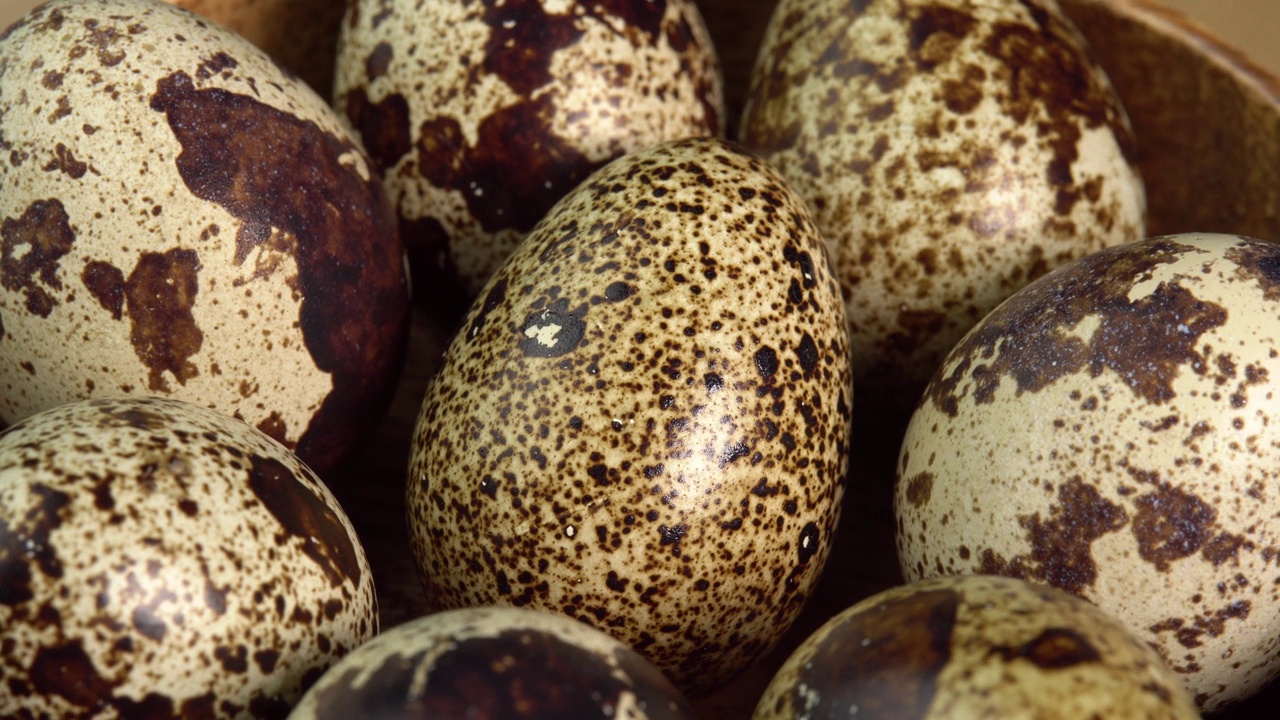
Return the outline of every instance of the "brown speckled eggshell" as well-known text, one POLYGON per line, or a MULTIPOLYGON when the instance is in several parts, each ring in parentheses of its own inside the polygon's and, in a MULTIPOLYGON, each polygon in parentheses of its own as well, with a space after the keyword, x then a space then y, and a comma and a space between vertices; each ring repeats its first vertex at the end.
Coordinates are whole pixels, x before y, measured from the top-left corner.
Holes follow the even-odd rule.
POLYGON ((438 608, 500 604, 557 610, 606 630, 638 649, 691 695, 716 687, 770 648, 798 614, 825 561, 839 513, 851 420, 852 384, 839 289, 806 209, 766 164, 718 140, 692 139, 653 146, 610 163, 557 205, 494 276, 465 318, 426 394, 414 437, 407 491, 413 548, 432 603, 438 608))
POLYGON ((33 415, 0 435, 0 673, 0 717, 281 717, 332 662, 376 634, 378 623, 373 581, 362 547, 342 509, 319 479, 282 446, 241 422, 191 404, 159 397, 84 400, 33 415))
POLYGON ((846 298, 861 417, 904 425, 917 397, 946 352, 984 315, 1026 282, 1067 260, 1144 235, 1145 193, 1135 165, 1130 125, 1116 95, 1081 37, 1052 0, 973 2, 969 0, 781 0, 773 15, 753 73, 742 122, 744 142, 776 166, 813 210, 816 223, 829 245, 846 298))
POLYGON ((458 719, 475 717, 509 720, 548 718, 592 718, 630 720, 691 720, 695 717, 688 701, 651 663, 613 637, 560 614, 526 609, 490 607, 455 610, 433 614, 399 625, 347 655, 312 687, 291 714, 288 720, 347 720, 357 718, 413 717, 458 719))
POLYGON ((459 294, 469 300, 553 204, 608 160, 660 141, 719 134, 722 126, 723 94, 717 59, 697 7, 691 0, 508 0, 502 3, 435 0, 355 0, 339 37, 335 106, 349 118, 380 165, 402 220, 402 229, 422 298, 455 305, 459 294))
POLYGON ((835 616, 803 642, 779 670, 758 704, 753 720, 799 720, 803 718, 863 718, 917 720, 969 720, 973 718, 1033 718, 1037 720, 1082 720, 1086 718, 1196 720, 1200 715, 1186 690, 1160 656, 1128 628, 1093 605, 1061 591, 1009 578, 989 576, 942 577, 890 589, 864 600, 835 616))
POLYGON ((1248 695, 1280 674, 1280 524, 1280 497, 1275 480, 1280 461, 1280 272, 1280 245, 1231 236, 1192 234, 1150 239, 1089 255, 1026 286, 980 323, 947 358, 911 420, 901 452, 896 486, 897 546, 907 579, 976 572, 999 573, 1050 584, 1093 601, 1128 624, 1159 649, 1206 711, 1248 695))
POLYGON ((58 0, 33 11, 0 38, 0 328, 0 418, 10 422, 46 408, 81 398, 125 394, 169 395, 237 416, 298 452, 319 473, 334 465, 384 410, 402 364, 409 306, 408 283, 394 213, 371 162, 324 101, 243 39, 170 5, 146 0, 58 0))

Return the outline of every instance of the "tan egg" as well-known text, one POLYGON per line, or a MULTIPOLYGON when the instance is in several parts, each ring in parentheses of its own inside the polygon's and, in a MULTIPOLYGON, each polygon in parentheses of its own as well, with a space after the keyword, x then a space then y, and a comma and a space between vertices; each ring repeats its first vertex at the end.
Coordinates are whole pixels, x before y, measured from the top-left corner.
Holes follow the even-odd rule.
POLYGON ((873 424, 904 424, 919 393, 944 355, 973 324, 1024 283, 1067 260, 1144 235, 1145 198, 1127 118, 1101 68, 1054 0, 979 3, 968 0, 783 0, 777 6, 758 57, 742 122, 744 142, 777 167, 809 205, 833 256, 846 299, 862 416, 873 424))
POLYGON ((0 704, 2 717, 281 717, 330 664, 377 633, 377 607, 370 568, 352 526, 331 493, 294 455, 259 431, 216 412, 164 397, 85 400, 30 416, 0 436, 0 675, 6 678, 0 704))
POLYGON ((290 720, 325 718, 408 717, 445 718, 618 718, 628 720, 692 720, 694 713, 687 700, 652 664, 611 636, 561 614, 524 609, 489 607, 456 610, 428 615, 397 626, 349 654, 316 683, 289 716, 290 720))
POLYGON ((801 644, 773 678, 755 711, 754 720, 798 720, 802 718, 911 718, 915 720, 968 720, 972 718, 1023 718, 1039 720, 1076 720, 1086 718, 1192 720, 1200 717, 1189 695, 1159 655, 1121 623, 1089 603, 1061 591, 1003 577, 963 576, 932 579, 883 591, 836 615, 801 644))
POLYGON ((167 0, 172 3, 220 24, 251 41, 291 72, 297 75, 323 97, 329 97, 332 90, 337 40, 340 25, 346 9, 346 0, 167 0))
POLYGON ((949 355, 911 420, 900 458, 896 491, 899 556, 907 579, 978 572, 997 573, 1054 585, 1101 605, 1157 647, 1206 711, 1253 693, 1280 673, 1280 525, 1275 479, 1280 462, 1280 338, 1275 325, 1280 312, 1280 245, 1230 236, 1194 234, 1155 238, 1099 252, 1071 263, 1025 287, 980 323, 949 355))
POLYGON ((828 553, 840 510, 851 418, 852 387, 842 303, 822 245, 804 207, 765 163, 720 140, 691 139, 652 146, 606 165, 557 205, 503 265, 465 317, 424 399, 413 441, 407 493, 411 539, 429 601, 438 608, 501 604, 559 611, 605 630, 639 650, 691 695, 716 688, 776 644, 808 598, 828 553))
POLYGON ((58 0, 33 11, 0 39, 0 312, 0 417, 9 422, 75 399, 122 394, 149 394, 181 398, 240 418, 280 440, 322 474, 346 454, 384 409, 401 367, 408 319, 408 284, 393 211, 368 158, 325 102, 246 41, 171 5, 145 0, 58 0))
POLYGON ((442 307, 470 299, 551 205, 608 160, 660 141, 720 133, 723 113, 722 87, 715 53, 695 4, 689 0, 611 0, 605 3, 552 0, 464 3, 439 0, 359 0, 352 4, 339 41, 334 105, 347 115, 384 172, 387 186, 398 208, 420 295, 442 307))

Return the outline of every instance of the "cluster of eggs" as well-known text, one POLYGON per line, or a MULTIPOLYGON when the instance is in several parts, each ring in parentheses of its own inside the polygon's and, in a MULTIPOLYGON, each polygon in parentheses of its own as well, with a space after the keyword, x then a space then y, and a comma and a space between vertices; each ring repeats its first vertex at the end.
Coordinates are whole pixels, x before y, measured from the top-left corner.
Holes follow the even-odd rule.
POLYGON ((1271 369, 1280 249, 1251 239, 1193 235, 1144 240, 1145 198, 1125 110, 1055 0, 979 3, 962 0, 779 0, 760 50, 736 142, 724 140, 724 93, 710 37, 692 0, 427 2, 354 0, 336 27, 331 99, 236 34, 160 0, 53 0, 0 34, 0 422, 0 590, 0 715, 350 717, 415 710, 447 716, 692 717, 689 700, 721 688, 776 648, 814 593, 838 529, 859 429, 881 422, 906 428, 894 486, 898 555, 907 584, 849 606, 798 647, 759 700, 758 719, 893 711, 931 718, 1013 713, 1188 718, 1242 698, 1277 676, 1275 558, 1271 369), (367 553, 324 478, 346 461, 383 415, 402 375, 412 313, 433 315, 457 328, 422 398, 406 459, 404 522, 431 613, 382 633, 367 553))

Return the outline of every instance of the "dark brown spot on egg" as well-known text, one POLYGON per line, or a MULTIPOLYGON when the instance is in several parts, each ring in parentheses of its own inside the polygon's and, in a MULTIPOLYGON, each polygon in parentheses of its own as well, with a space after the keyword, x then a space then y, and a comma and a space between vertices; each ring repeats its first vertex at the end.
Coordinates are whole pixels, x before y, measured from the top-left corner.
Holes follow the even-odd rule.
POLYGON ((586 331, 586 324, 580 315, 552 310, 545 310, 532 313, 526 317, 519 330, 518 346, 526 356, 549 358, 565 355, 578 346, 586 331))
POLYGON ((958 9, 940 5, 925 5, 918 8, 909 25, 908 34, 908 41, 911 52, 922 69, 927 71, 948 60, 960 42, 966 38, 978 22, 971 14, 958 9))
POLYGON ((906 499, 913 507, 920 508, 928 504, 935 478, 933 474, 926 471, 915 475, 906 481, 905 495, 906 499))
POLYGON ((389 94, 377 103, 371 103, 363 89, 355 88, 346 95, 346 112, 354 127, 358 129, 365 147, 382 172, 395 167, 400 160, 411 151, 413 147, 409 122, 409 106, 404 96, 399 94, 389 94))
POLYGON ((1196 350, 1200 336, 1226 322, 1226 309, 1200 300, 1174 280, 1164 282, 1145 296, 1129 300, 1130 289, 1157 266, 1177 261, 1183 254, 1197 250, 1165 238, 1102 250, 1028 285, 1009 301, 995 310, 951 352, 958 361, 930 385, 927 398, 943 411, 954 415, 960 384, 967 379, 973 383, 972 400, 979 404, 991 402, 1003 378, 1014 381, 1018 393, 1038 391, 1065 376, 1087 371, 1094 378, 1109 370, 1139 398, 1154 404, 1174 398, 1173 382, 1182 370, 1204 374, 1208 361, 1196 350), (1090 315, 1101 322, 1089 337, 1083 339, 1069 331, 1090 315))
POLYGON ((925 717, 937 691, 939 675, 950 659, 951 641, 960 602, 959 596, 950 590, 928 590, 890 599, 847 618, 821 638, 811 661, 800 670, 791 707, 804 710, 810 717, 848 717, 850 709, 856 707, 858 717, 919 720, 925 717))
POLYGON ((1019 659, 1028 661, 1040 668, 1048 670, 1064 669, 1087 663, 1098 662, 1101 656, 1098 650, 1083 636, 1070 628, 1048 628, 1019 648, 1005 649, 1000 654, 1007 660, 1019 659))
POLYGON ((60 259, 72 250, 76 237, 63 204, 57 199, 35 200, 18 219, 6 218, 0 224, 0 281, 5 289, 24 292, 28 312, 41 317, 48 317, 58 302, 50 291, 62 290, 63 284, 58 276, 60 259))
POLYGON ((1049 518, 1043 520, 1039 514, 1019 517, 1019 523, 1026 531, 1031 550, 1026 554, 1007 561, 988 549, 981 554, 978 571, 985 574, 994 574, 1041 581, 1080 596, 1096 581, 1098 569, 1091 552, 1091 544, 1106 534, 1118 531, 1128 523, 1129 519, 1123 508, 1103 498, 1096 488, 1076 477, 1058 486, 1059 502, 1050 507, 1049 518))
POLYGON ((61 698, 79 708, 97 709, 109 703, 113 695, 114 685, 100 674, 85 650, 81 640, 77 639, 54 646, 41 646, 36 653, 28 674, 33 689, 41 695, 61 698))
POLYGON ((81 277, 82 282, 103 309, 107 310, 115 320, 120 320, 123 316, 125 289, 125 280, 122 271, 110 263, 99 261, 89 261, 86 265, 81 277))
POLYGON ((279 521, 285 534, 301 541, 303 552, 321 568, 334 588, 349 581, 354 588, 360 585, 361 569, 356 548, 347 530, 332 507, 302 482, 285 466, 275 459, 253 456, 248 478, 250 487, 269 512, 279 521))
POLYGON ((298 118, 248 97, 215 88, 197 89, 189 76, 180 72, 158 80, 150 107, 164 114, 182 150, 175 163, 188 189, 199 198, 219 204, 243 223, 236 238, 238 255, 259 246, 277 231, 292 238, 301 296, 300 323, 304 341, 318 370, 331 374, 333 388, 299 439, 295 451, 321 473, 343 456, 386 407, 403 357, 407 332, 408 292, 395 214, 376 172, 361 173, 342 158, 358 158, 358 147, 298 118))
POLYGON ((75 158, 73 152, 62 143, 57 143, 55 147, 54 156, 42 169, 47 172, 58 171, 73 179, 81 179, 89 169, 87 164, 75 158))
POLYGON ((201 62, 197 68, 196 73, 196 77, 201 80, 207 80, 221 74, 238 67, 239 63, 232 57, 225 52, 218 51, 201 62))
MULTIPOLYGON (((148 388, 155 392, 168 393, 171 389, 163 373, 168 372, 181 384, 198 375, 198 370, 189 358, 199 351, 203 343, 203 333, 197 325, 192 312, 199 287, 198 273, 201 265, 195 250, 173 249, 164 253, 144 252, 124 285, 124 294, 131 323, 130 340, 138 357, 149 370, 148 388)), ((103 296, 111 298, 112 289, 103 296)))
POLYGON ((98 61, 103 67, 110 67, 120 64, 126 57, 125 51, 115 46, 122 35, 115 26, 103 27, 97 19, 86 19, 83 24, 86 31, 88 43, 96 48, 98 61))
POLYGON ((394 48, 388 42, 379 42, 369 54, 365 62, 365 70, 367 81, 371 83, 386 74, 394 55, 394 48))
POLYGON ((23 515, 8 519, 0 518, 0 605, 14 606, 30 600, 34 597, 31 587, 33 564, 45 576, 54 579, 62 578, 63 568, 57 553, 50 541, 50 536, 62 523, 61 511, 72 502, 67 494, 39 483, 33 483, 30 490, 36 501, 23 515))
POLYGON ((601 164, 591 161, 571 144, 545 131, 551 126, 555 111, 551 95, 542 95, 493 112, 481 121, 475 146, 468 145, 456 120, 446 117, 431 118, 421 125, 418 145, 419 169, 423 177, 434 185, 458 191, 466 201, 470 212, 488 233, 511 228, 527 233, 558 200, 601 164), (530 142, 527 138, 538 138, 539 142, 530 142))
POLYGON ((1237 273, 1240 277, 1256 282, 1262 289, 1266 300, 1272 302, 1280 300, 1280 246, 1274 243, 1242 238, 1239 243, 1225 252, 1225 258, 1238 266, 1237 273))
POLYGON ((1192 493, 1160 483, 1157 490, 1134 499, 1136 509, 1131 526, 1132 531, 1137 539, 1140 556, 1161 571, 1169 571, 1171 562, 1195 554, 1210 540, 1217 513, 1213 507, 1192 493))

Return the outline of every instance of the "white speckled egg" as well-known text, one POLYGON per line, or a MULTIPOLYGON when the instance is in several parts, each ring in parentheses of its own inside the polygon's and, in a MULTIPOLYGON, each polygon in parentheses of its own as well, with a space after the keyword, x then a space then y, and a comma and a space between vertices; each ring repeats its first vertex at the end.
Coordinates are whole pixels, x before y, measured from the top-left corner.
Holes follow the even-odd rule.
POLYGON ((488 607, 448 611, 425 616, 389 630, 345 657, 311 688, 290 716, 291 720, 308 720, 392 717, 462 718, 616 718, 630 720, 691 720, 695 716, 687 700, 650 662, 608 634, 560 614, 525 609, 488 607))
POLYGON ((1089 603, 1058 590, 1004 577, 965 576, 939 578, 893 588, 866 599, 835 616, 803 642, 779 670, 756 708, 754 720, 798 720, 802 718, 866 718, 916 720, 969 720, 973 718, 1033 718, 1037 720, 1080 720, 1087 718, 1194 720, 1200 716, 1188 693, 1158 654, 1121 623, 1089 603))
POLYGON ((860 409, 872 424, 884 424, 886 411, 900 432, 917 397, 943 356, 973 324, 1024 283, 1067 260, 1144 235, 1145 192, 1135 164, 1130 126, 1116 95, 1079 34, 1052 0, 977 2, 969 0, 781 0, 772 18, 753 73, 742 122, 744 142, 774 164, 813 210, 816 223, 830 246, 847 303, 860 409))
POLYGON ((420 295, 438 306, 472 298, 518 242, 560 198, 607 161, 659 141, 720 133, 723 110, 722 85, 715 53, 696 5, 690 0, 514 0, 474 2, 435 0, 358 0, 352 3, 339 39, 334 105, 346 114, 385 173, 386 185, 398 208, 420 295))
POLYGON ((1099 604, 1155 644, 1206 711, 1248 695, 1280 673, 1280 494, 1275 483, 1280 466, 1280 332, 1280 245, 1231 236, 1191 234, 1157 238, 1108 249, 1073 262, 1023 288, 979 324, 947 357, 911 420, 900 457, 895 498, 900 562, 908 579, 975 572, 999 573, 1051 584, 1099 604))
POLYGON ((692 139, 660 144, 616 160, 592 176, 554 208, 497 272, 466 316, 427 392, 413 440, 407 491, 412 544, 431 604, 439 608, 499 604, 557 610, 608 631, 643 653, 690 695, 718 686, 774 645, 807 600, 828 553, 840 510, 851 418, 852 387, 842 302, 822 244, 804 207, 765 163, 720 140, 692 139))
POLYGON ((346 454, 384 409, 402 364, 409 306, 407 278, 394 213, 370 161, 323 100, 245 40, 168 4, 143 0, 57 0, 34 10, 0 37, 0 416, 9 423, 45 408, 87 397, 146 394, 176 397, 237 416, 290 447, 320 473, 346 454))
POLYGON ((0 717, 282 717, 329 665, 376 633, 378 621, 373 583, 364 552, 345 514, 323 484, 285 448, 248 425, 198 406, 166 398, 89 399, 35 414, 0 434, 0 678, 0 717))

